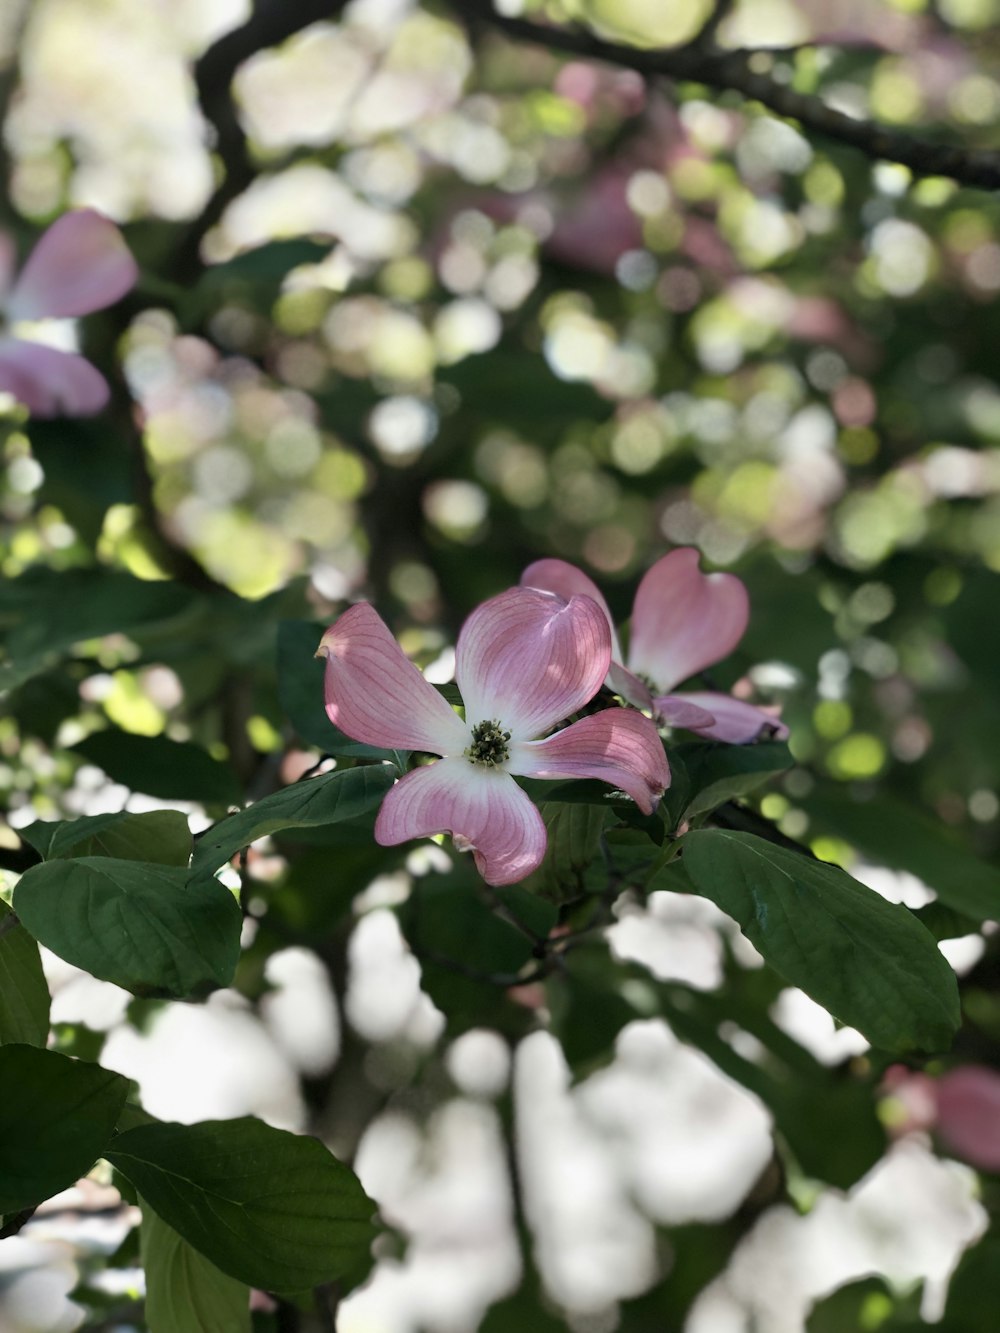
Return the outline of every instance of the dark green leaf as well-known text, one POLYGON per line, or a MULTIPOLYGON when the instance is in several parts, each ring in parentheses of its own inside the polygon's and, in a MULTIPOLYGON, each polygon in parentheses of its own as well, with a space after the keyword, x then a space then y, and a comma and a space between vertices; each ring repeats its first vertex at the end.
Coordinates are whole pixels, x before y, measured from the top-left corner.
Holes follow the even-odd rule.
POLYGON ((311 622, 287 620, 281 622, 278 628, 278 688, 280 704, 301 739, 326 753, 345 756, 381 759, 394 757, 394 752, 358 742, 346 736, 328 720, 324 705, 324 660, 314 656, 325 628, 311 622))
POLYGON ((370 1247, 376 1235, 374 1206, 349 1168, 338 1162, 318 1140, 281 1131, 249 1117, 190 1125, 157 1123, 119 1134, 105 1156, 133 1185, 149 1206, 191 1245, 230 1277, 267 1290, 294 1292, 337 1280, 344 1292, 364 1278, 371 1267, 370 1247))
POLYGON ((192 594, 174 583, 143 581, 123 572, 104 569, 58 571, 32 569, 6 585, 3 611, 10 613, 16 622, 6 641, 7 664, 0 666, 0 688, 13 688, 54 664, 77 642, 116 632, 127 632, 176 617, 191 604, 192 594))
POLYGON ((949 830, 923 812, 883 793, 868 801, 853 800, 847 793, 827 789, 815 792, 802 802, 805 808, 821 827, 835 833, 880 863, 911 872, 933 888, 944 903, 978 922, 1000 918, 1000 869, 979 859, 949 830))
POLYGON ((38 945, 7 906, 0 900, 0 1044, 24 1043, 45 1047, 49 1032, 50 995, 42 969, 38 945))
MULTIPOLYGON (((614 821, 614 815, 608 807, 573 802, 547 801, 540 809, 549 836, 545 856, 540 866, 525 882, 529 889, 557 903, 568 901, 590 892, 599 891, 607 881, 607 875, 595 862, 599 857, 601 835, 608 823, 614 821)), ((650 856, 656 849, 649 843, 650 856)))
POLYGON ((105 1069, 30 1045, 0 1045, 0 1189, 0 1213, 11 1213, 33 1206, 72 1184, 89 1171, 96 1159, 104 1153, 128 1090, 128 1080, 105 1069))
POLYGON ((73 752, 104 770, 109 777, 135 791, 166 800, 186 800, 226 804, 238 803, 241 798, 240 786, 232 770, 199 746, 190 742, 177 742, 163 736, 145 737, 110 728, 93 734, 73 747, 73 752))
POLYGON ((512 1017, 506 991, 532 956, 534 944, 531 934, 543 920, 536 914, 533 923, 521 894, 514 895, 508 890, 486 890, 463 865, 450 876, 428 876, 418 881, 409 899, 398 908, 399 920, 410 947, 420 961, 423 987, 448 1019, 448 1031, 452 1036, 473 1027, 492 1024, 506 1029, 512 1017), (489 893, 527 927, 527 931, 512 924, 486 900, 489 893))
POLYGON ((242 915, 233 895, 213 878, 188 883, 184 868, 88 856, 77 860, 52 860, 27 870, 15 888, 14 906, 24 926, 37 940, 70 963, 139 995, 184 998, 203 995, 230 982, 238 959, 242 915))
POLYGON ((259 838, 282 830, 323 826, 355 819, 377 807, 397 776, 397 770, 391 765, 367 765, 362 767, 334 772, 299 782, 263 798, 244 810, 218 823, 197 841, 192 868, 195 873, 214 871, 242 848, 259 838))
POLYGON ((145 1319, 150 1333, 251 1333, 250 1286, 225 1274, 162 1220, 152 1208, 140 1201, 142 1207, 141 1252, 146 1281, 145 1319))
POLYGON ((70 821, 38 821, 20 831, 20 835, 47 860, 66 857, 101 856, 185 867, 190 861, 193 843, 186 816, 180 811, 152 811, 134 814, 119 812, 83 817, 70 821))
MULTIPOLYGON (((606 945, 587 945, 567 953, 564 965, 545 984, 554 1033, 561 1043, 566 1060, 575 1076, 582 1076, 613 1059, 616 1037, 626 1024, 642 1017, 649 1017, 652 1011, 637 1008, 635 1001, 646 998, 642 985, 633 981, 629 970, 612 959, 606 945)), ((651 986, 648 991, 650 998, 654 993, 651 986)))
POLYGON ((686 771, 689 791, 682 817, 688 819, 711 810, 729 800, 742 798, 756 789, 777 773, 788 769, 794 762, 787 746, 780 742, 764 742, 746 746, 707 744, 703 742, 683 745, 676 747, 686 771))
POLYGON ((731 915, 773 968, 791 984, 799 987, 844 1023, 859 1029, 874 1046, 894 1051, 946 1049, 961 1022, 955 976, 930 935, 906 908, 890 903, 837 868, 784 849, 748 834, 712 830, 688 834, 684 841, 684 865, 697 891, 731 915))

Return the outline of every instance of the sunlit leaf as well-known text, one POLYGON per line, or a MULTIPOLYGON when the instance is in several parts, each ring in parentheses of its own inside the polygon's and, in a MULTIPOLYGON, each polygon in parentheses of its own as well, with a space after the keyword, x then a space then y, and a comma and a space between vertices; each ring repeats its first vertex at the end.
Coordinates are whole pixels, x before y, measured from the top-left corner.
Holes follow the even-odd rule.
POLYGON ((145 1317, 150 1333, 251 1333, 250 1286, 225 1274, 169 1226, 147 1205, 142 1205, 141 1252, 146 1284, 145 1317))

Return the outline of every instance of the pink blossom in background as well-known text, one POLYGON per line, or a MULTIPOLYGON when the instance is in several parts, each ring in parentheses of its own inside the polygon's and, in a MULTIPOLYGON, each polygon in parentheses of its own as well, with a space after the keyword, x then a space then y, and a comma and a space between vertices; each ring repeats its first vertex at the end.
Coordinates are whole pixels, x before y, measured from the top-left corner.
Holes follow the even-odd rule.
POLYGON ((563 597, 535 589, 514 588, 483 603, 468 617, 457 640, 455 677, 465 705, 464 722, 405 655, 373 607, 363 603, 351 607, 325 632, 317 654, 326 657, 325 698, 328 718, 351 738, 378 746, 418 750, 442 757, 405 775, 385 796, 375 824, 375 840, 387 846, 442 832, 450 832, 459 850, 472 850, 478 870, 490 885, 512 884, 530 874, 543 860, 548 836, 540 813, 512 775, 548 779, 597 778, 625 791, 645 813, 651 813, 670 780, 661 740, 649 718, 617 707, 590 715, 546 737, 554 726, 584 706, 600 688, 611 663, 611 636, 604 613, 589 597, 563 597))
POLYGON ((937 1077, 896 1065, 887 1070, 881 1089, 897 1104, 896 1123, 892 1126, 898 1134, 920 1130, 933 1130, 945 1151, 983 1170, 1000 1172, 1000 1071, 986 1066, 963 1064, 937 1077))
POLYGON ((14 247, 10 236, 0 236, 0 389, 9 392, 39 417, 90 415, 101 410, 108 402, 109 386, 96 368, 82 356, 9 334, 8 328, 21 322, 78 317, 113 304, 136 283, 139 270, 116 225, 95 210, 85 209, 61 215, 42 235, 15 279, 14 274, 14 247))
POLYGON ((1000 1172, 1000 1072, 987 1066, 967 1065, 950 1070, 935 1081, 936 1130, 943 1146, 972 1165, 994 1172, 1000 1172))
POLYGON ((581 595, 593 598, 602 609, 612 636, 612 658, 607 685, 635 706, 652 711, 665 722, 723 742, 746 743, 766 733, 784 739, 788 729, 770 712, 716 691, 672 692, 676 685, 724 658, 736 647, 748 624, 749 602, 744 584, 731 573, 704 574, 699 567, 699 553, 693 548, 678 548, 659 559, 640 580, 633 609, 628 660, 626 665, 607 603, 593 581, 582 570, 560 559, 541 559, 523 571, 522 586, 543 588, 566 597, 581 595))

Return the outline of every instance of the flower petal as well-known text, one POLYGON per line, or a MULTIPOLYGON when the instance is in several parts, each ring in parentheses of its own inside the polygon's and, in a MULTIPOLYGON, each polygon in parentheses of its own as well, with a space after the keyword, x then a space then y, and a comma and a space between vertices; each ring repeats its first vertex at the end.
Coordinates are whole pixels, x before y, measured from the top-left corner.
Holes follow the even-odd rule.
POLYGON ((658 691, 667 694, 673 686, 729 654, 743 636, 749 617, 749 600, 744 584, 736 577, 725 573, 703 574, 699 567, 699 554, 694 548, 678 548, 658 560, 641 580, 634 603, 628 668, 652 681, 658 691))
POLYGON ((416 769, 402 778, 385 796, 375 826, 375 839, 382 845, 392 845, 437 833, 451 833, 459 850, 472 850, 478 871, 490 885, 512 884, 530 874, 544 858, 547 841, 545 825, 536 807, 505 770, 480 767, 463 758, 448 758, 416 769))
POLYGON ((708 738, 736 744, 751 742, 761 738, 782 740, 788 737, 789 729, 773 712, 724 694, 707 692, 687 692, 664 699, 654 698, 654 706, 659 712, 661 703, 673 706, 680 700, 708 713, 714 720, 705 726, 697 721, 679 721, 675 723, 708 738))
POLYGON ((42 417, 93 415, 104 407, 109 399, 109 387, 97 369, 81 356, 44 345, 16 339, 0 339, 0 390, 6 390, 29 408, 34 415, 42 417))
POLYGON ((521 586, 531 587, 556 593, 568 601, 574 596, 588 596, 594 600, 605 614, 612 635, 612 661, 622 663, 623 657, 610 609, 599 588, 589 576, 577 567, 566 561, 554 557, 536 561, 527 567, 522 574, 520 581, 521 586))
POLYGON ((508 767, 510 772, 524 776, 552 779, 592 777, 626 791, 645 814, 652 812, 670 781, 670 771, 661 741, 653 722, 643 715, 628 709, 611 708, 581 719, 544 740, 512 744, 508 767))
POLYGON ((376 746, 421 750, 437 754, 462 754, 470 739, 465 724, 404 653, 383 621, 368 603, 360 603, 346 610, 324 634, 316 655, 326 657, 325 704, 329 720, 352 738, 376 746))
POLYGON ((656 696, 651 706, 660 720, 671 727, 680 727, 691 730, 702 730, 713 725, 716 719, 711 711, 692 702, 688 694, 656 696))
POLYGON ((611 638, 605 614, 590 597, 573 596, 569 601, 549 592, 518 586, 483 603, 468 617, 459 635, 456 651, 456 680, 463 696, 468 724, 495 718, 519 740, 534 738, 587 703, 600 688, 610 665, 611 638))
POLYGON ((10 320, 76 317, 112 304, 134 285, 138 277, 138 268, 120 232, 113 222, 91 208, 63 214, 46 230, 33 249, 14 285, 7 307, 10 320))

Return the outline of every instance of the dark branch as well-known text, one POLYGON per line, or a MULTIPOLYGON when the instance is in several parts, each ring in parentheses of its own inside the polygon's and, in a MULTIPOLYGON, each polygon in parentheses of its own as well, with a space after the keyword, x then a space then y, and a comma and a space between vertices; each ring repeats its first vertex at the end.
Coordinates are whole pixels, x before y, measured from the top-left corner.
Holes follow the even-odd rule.
POLYGON ((929 141, 864 120, 857 120, 831 107, 816 97, 804 94, 753 68, 754 57, 761 53, 745 50, 723 50, 713 45, 703 46, 700 33, 693 43, 665 50, 639 48, 602 39, 586 29, 547 26, 495 13, 489 0, 466 0, 462 7, 513 39, 541 45, 548 49, 630 68, 647 77, 660 76, 697 83, 721 91, 735 91, 786 118, 797 120, 806 131, 852 146, 874 160, 887 160, 907 166, 917 176, 947 176, 962 184, 989 190, 1000 188, 1000 154, 992 150, 977 150, 929 141))

